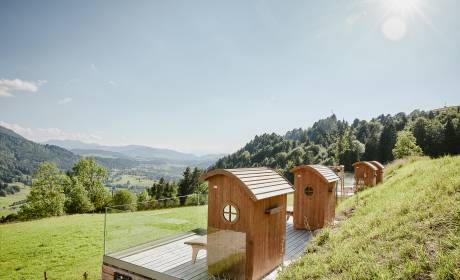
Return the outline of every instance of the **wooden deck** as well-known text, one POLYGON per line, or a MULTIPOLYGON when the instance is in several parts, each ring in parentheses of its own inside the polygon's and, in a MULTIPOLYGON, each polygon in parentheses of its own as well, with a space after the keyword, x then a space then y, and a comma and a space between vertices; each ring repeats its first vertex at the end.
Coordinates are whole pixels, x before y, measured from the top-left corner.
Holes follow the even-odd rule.
MULTIPOLYGON (((104 263, 110 265, 147 277, 157 279, 182 279, 189 280, 208 279, 206 259, 206 251, 202 250, 198 253, 196 263, 192 264, 192 247, 183 243, 187 241, 196 238, 196 234, 190 233, 154 245, 144 246, 122 252, 111 254, 104 256, 104 263)), ((295 230, 293 227, 292 218, 287 222, 286 231, 286 240, 284 264, 287 264, 301 255, 311 237, 311 233, 303 230, 295 230)), ((275 270, 264 279, 272 279, 276 278, 277 270, 275 270)))

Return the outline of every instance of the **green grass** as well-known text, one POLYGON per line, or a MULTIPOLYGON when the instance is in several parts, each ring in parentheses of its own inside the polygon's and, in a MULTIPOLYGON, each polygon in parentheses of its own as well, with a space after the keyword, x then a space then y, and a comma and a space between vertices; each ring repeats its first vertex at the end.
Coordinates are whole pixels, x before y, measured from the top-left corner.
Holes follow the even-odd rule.
POLYGON ((117 176, 116 180, 112 180, 110 183, 115 185, 119 184, 121 185, 125 185, 129 182, 131 187, 132 186, 147 187, 151 187, 155 181, 151 179, 142 176, 128 175, 120 175, 122 176, 117 176))
MULTIPOLYGON (((82 279, 83 272, 88 272, 91 279, 99 279, 103 252, 103 238, 104 214, 83 214, 50 218, 33 221, 0 225, 0 279, 42 279, 45 270, 50 280, 57 279, 82 279)), ((194 206, 188 207, 137 212, 109 214, 107 223, 108 241, 107 246, 109 250, 117 250, 174 234, 185 232, 198 227, 206 227, 207 217, 207 206, 194 206)))
POLYGON ((30 187, 21 183, 12 183, 19 186, 21 191, 12 195, 8 195, 5 197, 0 197, 0 216, 5 216, 9 214, 17 212, 17 208, 16 210, 10 208, 10 207, 13 203, 18 201, 25 200, 30 191, 30 187))
POLYGON ((460 279, 460 156, 432 160, 427 158, 411 159, 397 162, 387 168, 386 183, 361 192, 357 196, 347 199, 339 205, 338 210, 348 217, 336 226, 325 229, 313 239, 303 257, 283 270, 279 279, 460 279))

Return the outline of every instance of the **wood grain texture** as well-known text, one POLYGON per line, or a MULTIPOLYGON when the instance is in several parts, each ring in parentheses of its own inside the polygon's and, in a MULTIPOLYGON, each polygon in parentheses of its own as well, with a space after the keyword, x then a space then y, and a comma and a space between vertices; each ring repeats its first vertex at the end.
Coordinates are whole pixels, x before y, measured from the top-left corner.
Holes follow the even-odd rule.
POLYGON ((293 186, 291 185, 289 181, 275 171, 265 167, 253 168, 229 169, 220 169, 214 170, 202 175, 201 180, 204 181, 214 176, 221 175, 234 178, 247 193, 247 194, 252 200, 256 201, 264 199, 294 192, 293 186))
POLYGON ((376 161, 369 161, 369 163, 370 163, 376 167, 377 169, 376 184, 383 183, 384 179, 384 167, 380 162, 376 161))
MULTIPOLYGON (((243 233, 245 234, 245 279, 259 279, 270 272, 282 263, 284 255, 286 234, 286 221, 285 216, 287 200, 286 194, 282 193, 283 189, 270 189, 270 194, 265 199, 253 200, 247 193, 247 186, 238 178, 231 174, 222 173, 224 174, 215 174, 207 178, 209 186, 215 186, 218 188, 210 187, 208 197, 208 236, 213 233, 226 230, 243 233), (226 221, 223 217, 223 209, 227 203, 231 203, 237 207, 239 211, 239 216, 237 221, 233 223, 226 221), (266 209, 278 208, 278 212, 271 215, 266 213, 266 209), (280 192, 280 195, 272 195, 280 192)), ((225 246, 221 244, 222 240, 212 240, 208 237, 208 247, 207 258, 208 268, 221 260, 223 254, 230 255, 239 250, 230 246, 225 246)), ((244 172, 236 172, 240 174, 249 172, 254 176, 254 169, 244 172)), ((269 175, 271 181, 273 175, 269 175)), ((270 188, 273 186, 265 186, 270 188)))
POLYGON ((377 181, 377 170, 379 169, 369 162, 365 161, 361 161, 353 164, 354 170, 354 177, 356 182, 363 182, 365 186, 370 187, 375 186, 377 181))
POLYGON ((329 182, 325 180, 323 175, 318 173, 316 169, 306 165, 301 168, 294 168, 294 185, 296 190, 294 196, 294 227, 297 229, 302 229, 313 230, 322 228, 333 220, 335 216, 336 196, 336 189, 337 181, 329 182), (305 188, 312 188, 312 195, 305 195, 305 188))

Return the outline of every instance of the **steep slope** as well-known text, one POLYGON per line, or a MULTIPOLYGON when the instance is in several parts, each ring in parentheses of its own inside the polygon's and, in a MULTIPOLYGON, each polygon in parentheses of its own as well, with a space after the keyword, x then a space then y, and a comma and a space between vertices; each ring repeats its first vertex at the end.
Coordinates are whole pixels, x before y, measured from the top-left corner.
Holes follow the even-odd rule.
POLYGON ((0 126, 0 181, 11 182, 13 179, 18 180, 24 180, 24 175, 29 175, 33 173, 39 164, 45 161, 55 162, 60 168, 65 170, 71 168, 74 162, 78 161, 78 157, 69 151, 54 145, 41 145, 28 140, 12 131, 0 126))
POLYGON ((339 209, 348 217, 337 225, 323 231, 314 239, 301 259, 287 267, 280 276, 280 279, 460 279, 460 156, 445 157, 434 160, 426 158, 410 160, 408 163, 398 162, 387 168, 386 183, 365 191, 339 205, 339 209))

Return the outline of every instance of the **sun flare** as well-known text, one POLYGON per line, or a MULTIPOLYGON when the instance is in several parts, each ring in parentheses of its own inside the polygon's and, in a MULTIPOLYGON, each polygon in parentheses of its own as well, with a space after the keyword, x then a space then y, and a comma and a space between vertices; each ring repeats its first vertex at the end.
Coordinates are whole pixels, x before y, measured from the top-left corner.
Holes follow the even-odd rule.
POLYGON ((385 0, 385 5, 386 3, 388 13, 393 14, 397 14, 397 15, 405 17, 406 16, 410 16, 418 12, 420 3, 420 0, 385 0))

